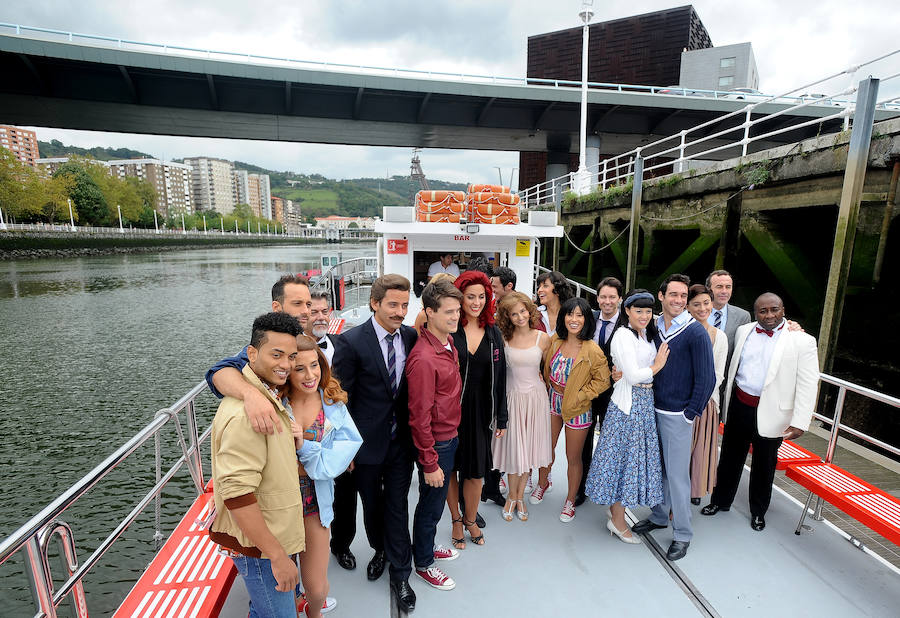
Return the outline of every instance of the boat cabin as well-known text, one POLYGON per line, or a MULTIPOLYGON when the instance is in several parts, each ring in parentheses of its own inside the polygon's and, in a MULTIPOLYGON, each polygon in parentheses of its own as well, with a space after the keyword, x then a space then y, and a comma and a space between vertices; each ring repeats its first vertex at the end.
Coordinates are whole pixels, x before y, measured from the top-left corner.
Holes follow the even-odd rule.
POLYGON ((454 263, 463 273, 473 258, 482 256, 494 266, 507 266, 517 273, 516 289, 533 298, 535 291, 535 266, 541 243, 545 238, 558 238, 563 236, 563 228, 557 224, 556 212, 529 212, 528 223, 502 223, 433 222, 417 221, 414 207, 385 207, 383 220, 375 223, 375 230, 380 236, 377 243, 378 274, 393 273, 400 274, 409 279, 412 285, 412 293, 406 323, 412 324, 422 306, 419 297, 428 280, 428 269, 443 254, 452 253, 454 263))

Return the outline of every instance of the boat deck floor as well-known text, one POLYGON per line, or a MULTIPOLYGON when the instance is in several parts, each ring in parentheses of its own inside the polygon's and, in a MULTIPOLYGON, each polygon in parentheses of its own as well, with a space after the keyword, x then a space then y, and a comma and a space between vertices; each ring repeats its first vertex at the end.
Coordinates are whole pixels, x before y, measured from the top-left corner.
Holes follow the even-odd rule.
MULTIPOLYGON (((557 519, 565 496, 565 455, 561 438, 553 471, 554 489, 540 505, 529 505, 530 520, 503 522, 498 505, 482 503, 480 510, 487 522, 484 547, 469 543, 458 559, 439 564, 457 582, 454 591, 436 591, 414 576, 410 580, 418 598, 415 614, 429 617, 509 615, 517 616, 596 615, 611 612, 625 616, 659 615, 676 616, 896 616, 900 602, 900 571, 857 547, 831 524, 807 519, 809 529, 800 537, 793 534, 802 505, 776 487, 764 532, 754 532, 749 526, 746 472, 732 510, 710 517, 700 516, 698 507, 693 507, 694 539, 685 558, 672 564, 660 557, 671 541, 671 530, 657 530, 640 545, 626 545, 607 533, 605 507, 585 503, 567 525, 557 519)), ((345 571, 332 559, 329 568, 330 591, 339 604, 329 616, 374 617, 399 615, 391 607, 387 573, 377 583, 366 580, 365 567, 372 554, 366 540, 359 508, 358 535, 351 549, 357 557, 357 570, 345 571)), ((247 598, 239 576, 222 616, 246 617, 247 598)), ((450 519, 446 511, 438 527, 437 542, 449 545, 450 519)), ((415 477, 410 495, 410 522, 418 493, 415 477)), ((646 516, 650 509, 638 508, 628 514, 632 521, 646 516)))

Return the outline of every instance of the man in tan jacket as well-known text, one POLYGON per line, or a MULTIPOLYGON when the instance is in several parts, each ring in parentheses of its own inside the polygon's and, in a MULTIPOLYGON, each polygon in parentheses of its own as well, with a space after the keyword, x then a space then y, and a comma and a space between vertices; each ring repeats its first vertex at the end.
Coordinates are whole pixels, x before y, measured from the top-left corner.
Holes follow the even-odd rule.
POLYGON ((248 364, 241 370, 245 380, 271 401, 285 430, 269 435, 255 432, 240 400, 229 396, 222 400, 213 422, 211 440, 211 453, 216 515, 209 537, 228 551, 249 592, 251 616, 279 618, 296 616, 294 591, 299 579, 297 567, 291 556, 305 550, 304 524, 294 439, 290 429, 290 416, 278 397, 277 389, 286 383, 294 366, 297 349, 296 337, 301 331, 299 321, 285 313, 268 313, 255 319, 248 351, 248 364))

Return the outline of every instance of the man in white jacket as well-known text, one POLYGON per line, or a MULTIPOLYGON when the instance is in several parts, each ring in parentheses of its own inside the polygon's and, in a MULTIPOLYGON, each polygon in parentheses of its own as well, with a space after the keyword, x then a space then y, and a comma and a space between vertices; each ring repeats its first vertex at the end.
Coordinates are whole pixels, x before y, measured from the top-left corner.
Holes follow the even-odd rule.
POLYGON ((752 444, 753 452, 750 476, 749 499, 752 529, 760 531, 765 528, 765 515, 770 502, 778 451, 783 439, 793 440, 802 435, 809 427, 817 395, 818 365, 816 339, 802 331, 791 331, 787 328, 782 300, 776 294, 764 293, 754 303, 755 322, 743 325, 736 332, 734 352, 730 364, 723 410, 728 410, 717 474, 717 482, 709 504, 700 511, 707 516, 731 509, 749 448, 752 444))

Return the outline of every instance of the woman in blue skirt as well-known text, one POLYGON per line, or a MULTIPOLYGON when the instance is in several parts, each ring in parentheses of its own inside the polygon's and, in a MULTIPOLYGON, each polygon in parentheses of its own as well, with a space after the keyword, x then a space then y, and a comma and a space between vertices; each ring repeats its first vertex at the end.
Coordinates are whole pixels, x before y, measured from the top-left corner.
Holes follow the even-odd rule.
POLYGON ((586 482, 586 494, 594 503, 610 505, 610 516, 607 523, 608 530, 625 543, 638 543, 625 521, 625 508, 641 505, 652 506, 663 502, 662 467, 657 433, 652 385, 653 376, 663 368, 668 357, 668 347, 664 342, 657 352, 654 345, 655 327, 653 319, 654 296, 646 290, 637 289, 628 293, 611 339, 611 353, 614 364, 622 373, 622 378, 616 382, 602 427, 599 443, 595 451, 586 482))

